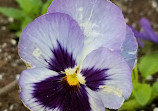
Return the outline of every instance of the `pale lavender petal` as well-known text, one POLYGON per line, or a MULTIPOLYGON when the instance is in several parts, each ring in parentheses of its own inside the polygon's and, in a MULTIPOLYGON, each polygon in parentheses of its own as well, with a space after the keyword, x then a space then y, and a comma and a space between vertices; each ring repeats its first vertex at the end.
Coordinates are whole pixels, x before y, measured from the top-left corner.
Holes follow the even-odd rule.
POLYGON ((103 103, 99 95, 100 94, 98 94, 94 91, 88 88, 86 88, 88 94, 90 106, 91 106, 91 110, 94 111, 105 111, 105 108, 103 103))
MULTIPOLYGON (((100 90, 98 93, 98 94, 100 97, 100 99, 101 97, 105 107, 111 109, 119 109, 122 105, 124 101, 124 97, 116 95, 115 93, 109 91, 109 92, 105 90, 100 90)), ((111 89, 106 89, 109 90, 111 89)))
POLYGON ((125 39, 126 27, 125 21, 122 13, 121 9, 115 5, 110 1, 104 0, 54 0, 48 9, 48 13, 59 12, 60 12, 68 14, 74 18, 78 23, 81 27, 84 32, 85 37, 86 35, 85 42, 84 58, 90 52, 95 49, 96 49, 101 46, 103 46, 112 49, 120 50, 124 40, 125 39))
POLYGON ((85 77, 86 85, 88 87, 92 90, 97 92, 100 94, 104 92, 104 91, 108 93, 105 93, 105 95, 115 95, 117 96, 110 96, 109 98, 105 96, 101 98, 104 103, 104 106, 109 108, 113 108, 116 109, 122 105, 123 100, 122 98, 126 99, 130 96, 132 89, 131 71, 128 65, 119 52, 110 50, 105 48, 100 48, 96 50, 91 52, 85 59, 83 63, 81 74, 85 77), (113 97, 113 100, 109 101, 109 103, 107 103, 107 102, 110 97, 112 98, 113 97), (116 98, 116 103, 114 104, 110 102, 114 101, 115 100, 116 98), (99 56, 96 55, 100 54, 99 55, 99 56), (118 96, 118 98, 115 97, 118 96))
POLYGON ((23 59, 33 67, 46 67, 58 72, 68 67, 74 67, 79 61, 81 57, 81 53, 83 46, 83 35, 82 31, 79 26, 69 15, 58 13, 52 13, 54 14, 49 14, 43 15, 39 17, 32 22, 26 27, 22 33, 19 45, 19 54, 22 59, 23 59))
POLYGON ((124 42, 122 47, 121 54, 125 60, 128 64, 131 69, 131 71, 134 67, 136 63, 137 57, 137 53, 138 45, 135 37, 131 29, 127 26, 126 33, 126 38, 124 42))

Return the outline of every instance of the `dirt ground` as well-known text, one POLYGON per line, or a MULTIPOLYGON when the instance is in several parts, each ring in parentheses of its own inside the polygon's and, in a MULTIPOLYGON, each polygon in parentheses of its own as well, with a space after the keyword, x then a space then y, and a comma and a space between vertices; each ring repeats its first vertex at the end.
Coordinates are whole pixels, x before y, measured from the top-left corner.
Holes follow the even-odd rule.
MULTIPOLYGON (((0 14, 0 88, 4 87, 5 86, 18 78, 21 72, 21 71, 25 69, 25 67, 24 63, 20 59, 18 55, 18 50, 17 46, 18 40, 14 31, 10 31, 8 27, 13 22, 11 18, 8 18, 0 14)), ((138 22, 141 17, 145 17, 149 19, 151 22, 153 27, 157 32, 158 30, 158 2, 152 2, 155 0, 112 0, 113 2, 119 6, 120 6, 123 11, 127 24, 130 24, 138 29, 139 29, 138 24, 138 22)), ((25 108, 21 101, 19 97, 19 91, 18 84, 13 90, 9 92, 5 95, 1 97, 0 98, 0 111, 30 111, 26 108, 25 108)), ((18 7, 15 1, 16 0, 0 0, 0 6, 18 7)), ((148 108, 145 109, 140 110, 142 111, 152 111, 155 106, 152 105, 156 104, 156 100, 154 103, 146 107, 148 108)))

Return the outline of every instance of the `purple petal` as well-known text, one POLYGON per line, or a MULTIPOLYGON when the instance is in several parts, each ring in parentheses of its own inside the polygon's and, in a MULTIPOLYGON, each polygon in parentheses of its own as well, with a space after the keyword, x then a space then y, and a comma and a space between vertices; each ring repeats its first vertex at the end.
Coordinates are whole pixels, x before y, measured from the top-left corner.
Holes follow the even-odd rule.
POLYGON ((143 40, 139 38, 137 39, 139 46, 143 48, 144 46, 143 40))
POLYGON ((138 38, 142 38, 143 35, 131 26, 128 27, 131 28, 132 32, 133 32, 135 37, 138 38))
POLYGON ((55 14, 49 14, 43 15, 39 17, 32 22, 26 27, 22 33, 19 45, 19 54, 22 59, 23 59, 33 67, 48 67, 53 70, 57 71, 57 72, 62 70, 66 67, 73 67, 77 62, 78 64, 80 57, 81 59, 81 53, 83 46, 83 34, 78 24, 69 16, 65 14, 57 13, 53 13, 55 14))
POLYGON ((126 34, 126 38, 123 44, 121 53, 125 60, 128 64, 132 71, 133 67, 134 68, 137 58, 137 53, 138 45, 135 37, 133 33, 129 27, 127 25, 126 34))
MULTIPOLYGON (((97 83, 95 84, 86 84, 89 88, 99 93, 103 93, 99 91, 106 90, 105 92, 109 93, 108 91, 110 91, 110 95, 111 94, 119 96, 119 97, 127 99, 130 96, 132 89, 131 71, 126 62, 122 57, 121 54, 115 51, 112 51, 108 49, 104 48, 100 48, 96 50, 91 52, 85 59, 82 67, 83 71, 88 69, 92 69, 83 74, 85 78, 85 80, 89 80, 94 83, 97 83), (99 76, 103 77, 102 80, 99 76), (95 56, 98 55, 99 53, 99 56, 95 56), (95 89, 99 88, 98 89, 98 90, 95 89), (101 82, 98 82, 99 81, 101 82), (109 89, 111 90, 108 90, 109 89)), ((105 106, 109 108, 119 108, 114 106, 121 106, 122 102, 117 102, 116 104, 110 103, 110 100, 109 103, 105 102, 104 105, 105 106), (116 105, 117 104, 119 105, 116 105)), ((102 101, 108 101, 106 97, 101 97, 102 101)), ((118 98, 114 98, 117 96, 113 96, 113 99, 117 101, 118 98)), ((119 101, 122 100, 121 98, 119 101)))
POLYGON ((38 110, 45 111, 43 110, 50 111, 91 111, 91 107, 89 101, 89 96, 84 85, 76 86, 69 86, 67 82, 64 79, 65 74, 58 74, 49 70, 42 68, 36 68, 28 70, 23 71, 23 72, 20 78, 19 83, 21 90, 21 97, 24 103, 27 106, 32 110, 35 111, 40 111, 38 110))
POLYGON ((85 37, 86 35, 85 41, 85 45, 84 56, 85 56, 90 52, 95 49, 96 49, 101 46, 107 47, 108 48, 120 50, 124 40, 125 39, 126 27, 125 21, 123 16, 122 12, 119 7, 118 7, 111 2, 106 0, 54 0, 48 9, 48 13, 59 12, 65 13, 68 14, 76 20, 81 27, 84 32, 85 37))
POLYGON ((140 23, 141 26, 143 30, 141 33, 145 36, 144 37, 143 39, 149 40, 154 42, 157 43, 158 43, 158 36, 152 28, 149 21, 145 18, 142 18, 139 23, 140 23))

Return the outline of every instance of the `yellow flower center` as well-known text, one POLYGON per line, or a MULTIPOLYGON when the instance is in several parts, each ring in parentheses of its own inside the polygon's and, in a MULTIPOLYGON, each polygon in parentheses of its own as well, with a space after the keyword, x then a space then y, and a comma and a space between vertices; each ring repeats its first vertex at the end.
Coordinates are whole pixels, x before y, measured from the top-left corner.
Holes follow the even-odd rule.
POLYGON ((69 75, 66 76, 67 81, 70 86, 74 86, 79 85, 79 81, 77 77, 77 76, 76 72, 75 74, 69 75))
POLYGON ((80 84, 85 84, 85 79, 79 72, 79 68, 77 66, 74 68, 70 68, 66 69, 64 73, 66 74, 65 79, 66 79, 68 84, 71 86, 76 86, 80 84))

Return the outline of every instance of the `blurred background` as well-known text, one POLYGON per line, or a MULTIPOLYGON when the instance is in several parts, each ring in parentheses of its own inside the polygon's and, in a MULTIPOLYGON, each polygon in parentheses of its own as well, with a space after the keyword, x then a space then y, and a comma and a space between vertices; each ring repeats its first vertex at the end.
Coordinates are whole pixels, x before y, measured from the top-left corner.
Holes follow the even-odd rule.
MULTIPOLYGON (((19 57, 18 54, 18 47, 17 47, 21 30, 30 22, 35 18, 45 13, 47 8, 52 0, 43 0, 39 2, 36 0, 32 3, 32 7, 26 3, 24 7, 21 1, 25 2, 26 0, 0 0, 0 111, 30 111, 26 108, 25 108, 19 97, 19 89, 17 81, 22 70, 26 69, 25 65, 19 57)), ((138 56, 138 64, 132 73, 134 75, 133 80, 134 85, 134 90, 130 98, 125 103, 121 109, 118 110, 125 111, 158 111, 158 71, 158 43, 153 40, 147 40, 143 41, 144 45, 139 47, 138 56), (148 73, 144 72, 143 68, 147 68, 153 65, 154 65, 148 73), (147 64, 148 66, 143 65, 147 64)), ((153 30, 157 35, 158 29, 158 0, 110 0, 114 3, 119 6, 122 10, 127 24, 131 26, 139 32, 141 29, 139 22, 142 17, 145 17, 150 23, 153 30)), ((158 40, 158 35, 157 38, 158 40)), ((112 111, 114 110, 109 110, 112 111)))

